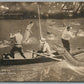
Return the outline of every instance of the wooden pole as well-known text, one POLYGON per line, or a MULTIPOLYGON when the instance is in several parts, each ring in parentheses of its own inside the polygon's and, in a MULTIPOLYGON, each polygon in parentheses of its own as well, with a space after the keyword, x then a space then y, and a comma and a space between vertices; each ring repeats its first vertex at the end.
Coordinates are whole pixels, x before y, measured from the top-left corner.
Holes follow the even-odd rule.
MULTIPOLYGON (((62 61, 62 59, 55 58, 50 55, 49 57, 46 53, 45 55, 45 53, 41 54, 34 51, 35 52, 28 50, 26 51, 37 55, 38 55, 42 56, 53 59, 54 60, 58 61, 62 61)), ((59 56, 61 55, 57 55, 55 56, 59 56)))
POLYGON ((43 36, 42 35, 42 31, 40 19, 40 13, 39 4, 38 7, 38 14, 39 22, 40 34, 40 40, 43 36))

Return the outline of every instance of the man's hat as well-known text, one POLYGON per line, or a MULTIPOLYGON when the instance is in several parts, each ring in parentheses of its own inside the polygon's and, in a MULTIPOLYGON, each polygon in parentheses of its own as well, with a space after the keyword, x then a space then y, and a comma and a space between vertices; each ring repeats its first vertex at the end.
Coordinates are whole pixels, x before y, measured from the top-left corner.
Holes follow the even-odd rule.
POLYGON ((47 40, 45 38, 41 38, 42 42, 43 41, 47 40))

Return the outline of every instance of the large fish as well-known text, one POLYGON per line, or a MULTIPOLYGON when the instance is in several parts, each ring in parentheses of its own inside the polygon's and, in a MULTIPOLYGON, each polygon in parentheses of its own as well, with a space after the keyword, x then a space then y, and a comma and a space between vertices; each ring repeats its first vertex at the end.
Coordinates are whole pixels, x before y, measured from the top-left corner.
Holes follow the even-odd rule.
POLYGON ((23 39, 23 43, 26 43, 24 44, 28 43, 28 41, 30 37, 30 36, 32 33, 31 29, 33 25, 33 23, 28 25, 27 26, 27 27, 24 34, 23 39))

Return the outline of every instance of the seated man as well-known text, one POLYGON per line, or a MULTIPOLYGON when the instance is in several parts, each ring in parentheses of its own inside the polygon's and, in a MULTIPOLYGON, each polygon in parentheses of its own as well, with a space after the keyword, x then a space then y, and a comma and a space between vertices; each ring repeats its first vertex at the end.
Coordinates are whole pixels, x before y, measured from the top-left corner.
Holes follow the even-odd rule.
POLYGON ((46 54, 51 55, 51 52, 49 44, 47 43, 45 38, 41 38, 40 43, 41 50, 37 52, 40 53, 48 53, 46 54))

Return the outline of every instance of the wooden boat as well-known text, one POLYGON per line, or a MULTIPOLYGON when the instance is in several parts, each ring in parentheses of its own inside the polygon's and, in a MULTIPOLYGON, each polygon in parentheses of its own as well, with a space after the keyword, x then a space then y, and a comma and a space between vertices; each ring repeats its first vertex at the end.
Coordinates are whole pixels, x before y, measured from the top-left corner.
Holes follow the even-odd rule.
MULTIPOLYGON (((53 54, 49 56, 49 55, 46 54, 48 53, 38 53, 33 50, 32 51, 30 50, 26 50, 26 52, 24 52, 24 54, 27 60, 28 59, 33 59, 37 58, 42 57, 50 58, 54 60, 60 61, 62 60, 55 57, 59 56, 61 55, 55 55, 53 54)), ((11 46, 2 46, 4 47, 0 48, 0 59, 3 60, 17 60, 22 59, 20 60, 24 59, 23 60, 25 59, 17 52, 15 54, 15 58, 13 58, 10 56, 9 55, 6 59, 5 56, 6 55, 10 52, 11 48, 11 46)))

